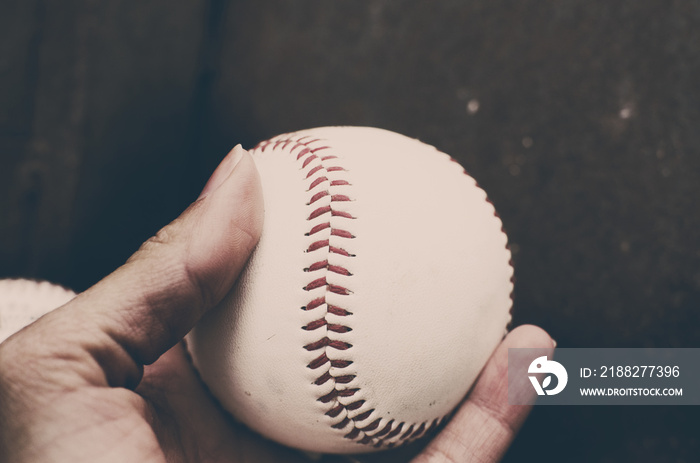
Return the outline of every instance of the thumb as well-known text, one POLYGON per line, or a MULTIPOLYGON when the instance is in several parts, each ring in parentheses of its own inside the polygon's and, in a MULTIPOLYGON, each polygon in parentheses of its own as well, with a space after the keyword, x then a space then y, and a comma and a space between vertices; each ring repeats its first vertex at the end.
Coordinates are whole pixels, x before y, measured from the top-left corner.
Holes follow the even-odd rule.
POLYGON ((230 152, 215 171, 199 198, 183 214, 152 237, 120 268, 61 308, 44 317, 16 338, 15 342, 24 346, 12 350, 16 353, 41 352, 40 356, 52 361, 70 359, 69 367, 83 379, 94 385, 134 387, 140 381, 143 365, 151 363, 181 339, 208 309, 220 302, 237 278, 259 238, 262 226, 262 193, 258 176, 252 158, 239 145, 230 152))

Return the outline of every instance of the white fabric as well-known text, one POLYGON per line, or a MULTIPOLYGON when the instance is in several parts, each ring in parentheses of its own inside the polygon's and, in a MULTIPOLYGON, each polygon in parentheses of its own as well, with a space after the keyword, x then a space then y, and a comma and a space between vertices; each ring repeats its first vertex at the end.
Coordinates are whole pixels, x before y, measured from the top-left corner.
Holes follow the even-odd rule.
POLYGON ((210 312, 187 338, 193 361, 203 380, 226 409, 256 431, 284 444, 313 452, 356 453, 396 445, 409 439, 400 437, 412 426, 413 431, 439 421, 459 403, 502 338, 510 319, 512 270, 506 236, 484 192, 450 157, 421 142, 381 129, 351 127, 325 127, 280 136, 252 151, 263 182, 265 217, 262 238, 238 284, 218 308, 210 312), (329 347, 311 352, 303 347, 324 337, 352 344, 346 351, 329 347), (352 361, 346 368, 306 367, 324 351, 329 359, 352 361), (324 316, 327 324, 340 324, 353 329, 343 334, 322 328, 308 331, 301 328, 324 316), (351 277, 324 269, 309 273, 303 269, 324 259, 351 272, 351 277), (349 289, 347 296, 330 292, 328 285, 309 291, 304 289, 311 281, 325 276, 328 283, 349 289), (307 253, 310 244, 325 239, 353 256, 330 253, 328 247, 307 253), (330 380, 319 386, 313 382, 326 372, 334 376, 356 375, 347 385, 330 380), (330 228, 305 236, 316 225, 328 222, 333 229, 352 233, 352 238, 332 235, 330 228), (358 389, 351 395, 323 403, 318 398, 342 389, 358 389), (332 425, 371 411, 368 418, 335 430, 332 425), (340 404, 359 404, 356 410, 343 409, 337 418, 325 414, 340 404), (301 310, 313 299, 324 296, 327 303, 310 311, 301 310), (307 221, 313 210, 330 205, 335 211, 307 221), (305 147, 319 149, 306 167, 301 166, 312 154, 296 159, 305 147), (349 310, 350 316, 327 314, 329 304, 349 310), (378 421, 371 431, 344 438, 353 430, 378 421), (326 189, 330 194, 309 205, 312 196, 326 189), (313 180, 323 176, 329 179, 308 190, 313 180), (386 439, 396 427, 403 422, 399 435, 386 439), (321 164, 323 168, 307 179, 308 173, 321 164), (342 217, 337 211, 349 212, 354 218, 342 217), (332 201, 345 195, 352 201, 332 201))

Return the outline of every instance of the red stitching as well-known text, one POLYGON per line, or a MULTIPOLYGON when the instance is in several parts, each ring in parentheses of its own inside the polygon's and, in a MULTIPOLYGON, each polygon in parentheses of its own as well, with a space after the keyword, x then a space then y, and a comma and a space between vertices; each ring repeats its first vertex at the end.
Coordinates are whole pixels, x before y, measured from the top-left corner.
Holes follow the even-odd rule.
POLYGON ((314 330, 323 326, 327 326, 327 322, 324 317, 323 319, 315 320, 308 324, 303 327, 304 330, 314 330))
POLYGON ((356 376, 357 375, 340 375, 342 376, 337 376, 332 379, 334 379, 336 383, 342 384, 346 384, 351 382, 356 376))
POLYGON ((337 236, 342 238, 346 238, 351 239, 356 237, 351 233, 345 230, 339 229, 332 229, 331 231, 331 235, 333 236, 337 236))
POLYGON ((335 217, 341 217, 346 218, 353 219, 356 218, 349 213, 344 211, 332 211, 332 216, 335 217))
POLYGON ((403 421, 402 423, 399 423, 399 424, 393 431, 389 432, 385 438, 385 440, 391 439, 401 433, 401 431, 404 425, 403 421))
POLYGON ((323 277, 315 280, 306 285, 303 289, 307 291, 310 291, 318 288, 327 286, 328 284, 325 277, 323 277))
POLYGON ((329 410, 325 413, 326 415, 334 418, 338 416, 344 409, 345 411, 344 405, 340 404, 335 407, 329 410))
MULTIPOLYGON (((364 400, 359 400, 357 401, 346 405, 346 409, 352 411, 356 410, 360 408, 364 405, 366 401, 364 400)), ((353 391, 352 394, 349 393, 345 395, 342 395, 343 397, 350 396, 354 395, 359 389, 358 387, 357 390, 353 391)))
POLYGON ((306 252, 311 252, 328 247, 330 246, 329 241, 330 240, 320 240, 313 243, 308 247, 306 252))
POLYGON ((310 170, 306 177, 307 179, 311 177, 317 173, 318 171, 323 169, 323 166, 321 165, 315 167, 310 170))
POLYGON ((328 248, 328 253, 338 254, 342 255, 346 257, 354 257, 354 255, 341 248, 336 247, 330 245, 330 240, 321 240, 314 242, 307 248, 306 252, 311 252, 316 251, 320 249, 328 248))
MULTIPOLYGON (((362 421, 368 418, 375 410, 376 409, 371 409, 357 415, 356 414, 355 420, 358 421, 362 421)), ((381 419, 376 420, 379 421, 381 421, 381 419)))
MULTIPOLYGON (((317 399, 332 406, 324 413, 331 418, 340 417, 345 411, 345 416, 330 427, 337 429, 352 428, 343 436, 364 445, 372 445, 376 447, 392 447, 397 444, 391 439, 412 440, 421 436, 438 425, 442 419, 435 419, 430 425, 424 423, 407 425, 403 422, 397 423, 392 419, 379 430, 382 418, 376 418, 365 426, 360 425, 372 416, 376 409, 366 410, 350 418, 350 413, 360 409, 366 404, 365 400, 358 400, 344 404, 337 399, 353 397, 360 389, 356 387, 342 387, 357 378, 354 374, 337 374, 337 370, 343 370, 354 363, 349 359, 330 359, 326 353, 328 348, 340 353, 352 348, 352 344, 332 338, 332 333, 345 333, 353 330, 350 326, 328 322, 327 315, 350 317, 353 313, 340 306, 327 303, 325 295, 312 299, 301 309, 305 311, 324 309, 326 314, 302 327, 306 331, 321 330, 327 334, 303 347, 308 351, 322 351, 306 367, 313 370, 325 367, 313 383, 319 386, 331 382, 334 389, 317 399)), ((254 148, 263 152, 269 147, 287 149, 301 164, 301 169, 309 168, 305 178, 312 180, 307 189, 308 193, 324 184, 329 186, 312 194, 307 203, 308 207, 330 195, 330 204, 316 207, 309 213, 307 220, 311 221, 328 214, 332 217, 355 220, 350 212, 334 209, 334 203, 353 201, 349 195, 334 192, 330 189, 335 187, 352 186, 346 179, 329 180, 327 173, 348 171, 337 163, 338 156, 331 154, 316 156, 316 152, 332 149, 328 145, 313 146, 321 140, 306 136, 295 138, 283 136, 260 144, 254 148), (334 165, 324 166, 328 161, 333 161, 334 165)), ((323 276, 311 280, 303 289, 307 291, 320 290, 342 296, 353 294, 349 288, 331 283, 323 276)), ((325 250, 326 254, 352 258, 356 256, 328 239, 315 240, 307 247, 306 252, 325 250)), ((310 236, 328 230, 331 238, 347 240, 354 239, 355 235, 326 221, 315 225, 304 236, 310 236)), ((310 265, 304 272, 318 272, 323 271, 348 277, 352 276, 351 272, 343 266, 329 263, 329 259, 322 259, 310 265)))
POLYGON ((324 206, 316 209, 308 216, 307 220, 312 220, 319 217, 324 214, 332 212, 332 208, 329 204, 328 206, 324 206))
POLYGON ((352 331, 352 328, 344 325, 328 323, 324 318, 315 320, 301 328, 308 331, 311 331, 322 327, 326 327, 330 331, 341 333, 352 331))
POLYGON ((342 420, 342 421, 331 426, 332 428, 337 429, 342 429, 346 427, 350 422, 350 419, 346 417, 342 420))
POLYGON ((414 425, 410 425, 408 429, 404 432, 400 438, 401 439, 403 440, 406 439, 413 434, 414 425))
POLYGON ((307 365, 308 368, 312 369, 316 369, 330 362, 330 366, 336 368, 345 368, 354 363, 349 360, 332 360, 328 358, 325 353, 322 354, 307 365))
POLYGON ((321 385, 330 380, 333 379, 329 372, 325 372, 324 374, 317 378, 314 382, 314 384, 319 385, 321 385))
POLYGON ((352 364, 353 364, 353 362, 349 360, 331 360, 330 363, 332 367, 337 368, 345 368, 352 364))
POLYGON ((381 419, 377 419, 373 421, 373 422, 366 426, 362 428, 362 431, 366 432, 375 430, 376 429, 377 429, 381 421, 381 419))
POLYGON ((330 195, 330 193, 326 190, 324 190, 313 195, 312 197, 306 205, 310 205, 326 196, 330 195))
MULTIPOLYGON (((328 403, 334 401, 340 397, 352 397, 360 388, 353 388, 341 389, 335 388, 330 392, 326 395, 322 396, 317 400, 323 403, 328 403)), ((346 410, 353 404, 354 409, 360 408, 365 401, 357 401, 352 404, 345 406, 346 410)))
POLYGON ((317 178, 312 182, 307 191, 309 191, 313 189, 321 183, 328 181, 328 178, 324 176, 322 176, 317 178))
POLYGON ((316 262, 309 267, 304 269, 305 272, 311 272, 323 269, 326 269, 328 266, 328 261, 326 260, 324 261, 316 262))
POLYGON ((313 264, 309 267, 304 269, 305 272, 311 272, 325 269, 331 272, 346 276, 352 276, 352 274, 345 268, 337 265, 333 265, 329 264, 327 260, 317 262, 313 264))
POLYGON ((315 369, 319 368, 329 362, 329 360, 325 353, 323 353, 318 357, 308 364, 307 367, 311 369, 315 369))
POLYGON ((351 348, 352 344, 345 342, 331 339, 327 337, 324 337, 319 340, 308 344, 303 347, 309 351, 318 350, 323 348, 330 347, 337 350, 346 350, 351 348))
POLYGON ((339 316, 347 316, 352 315, 352 313, 346 310, 336 306, 332 305, 328 305, 327 309, 329 313, 339 316))
POLYGON ((314 155, 310 155, 312 156, 307 156, 302 165, 302 169, 307 167, 309 163, 310 163, 315 160, 319 158, 318 157, 314 155))
POLYGON ((306 311, 315 309, 316 308, 326 303, 325 298, 321 297, 315 299, 311 301, 305 306, 301 308, 306 311))
POLYGON ((356 255, 348 253, 346 250, 332 246, 329 246, 329 251, 330 253, 339 254, 348 257, 353 257, 356 255))
POLYGON ((336 294, 343 295, 348 295, 352 294, 352 291, 342 286, 328 283, 326 286, 328 291, 336 294))
POLYGON ((308 232, 307 231, 306 236, 309 236, 321 231, 327 228, 330 228, 330 222, 325 222, 327 223, 322 223, 315 226, 308 232))
POLYGON ((390 432, 393 424, 394 420, 392 420, 387 423, 383 429, 374 434, 374 437, 379 438, 377 437, 381 437, 390 432))
POLYGON ((346 276, 353 276, 351 275, 353 274, 343 267, 337 265, 333 265, 329 264, 328 266, 327 264, 327 270, 334 273, 346 276))
MULTIPOLYGON (((373 438, 372 436, 365 434, 365 436, 361 439, 359 441, 360 444, 364 444, 365 445, 370 444, 373 438)), ((363 431, 367 430, 363 428, 362 431, 363 431)))

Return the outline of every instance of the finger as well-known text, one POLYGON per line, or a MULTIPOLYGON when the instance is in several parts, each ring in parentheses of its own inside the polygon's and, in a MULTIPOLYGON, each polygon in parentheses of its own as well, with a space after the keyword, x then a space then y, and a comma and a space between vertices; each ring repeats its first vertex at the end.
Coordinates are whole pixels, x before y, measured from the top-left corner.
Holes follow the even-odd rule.
POLYGON ((470 395, 446 427, 426 448, 421 454, 414 459, 412 463, 432 463, 472 461, 489 462, 499 461, 507 449, 530 410, 531 406, 508 404, 508 348, 553 348, 553 341, 545 331, 537 327, 529 325, 519 327, 510 332, 494 353, 482 372, 470 395))
POLYGON ((262 224, 262 195, 258 175, 251 157, 241 147, 236 147, 217 168, 199 199, 180 216, 150 239, 120 268, 62 308, 41 319, 33 330, 35 341, 54 357, 78 359, 76 368, 91 383, 133 387, 140 379, 143 364, 150 364, 182 338, 208 309, 220 301, 233 284, 246 262, 260 235, 262 224))

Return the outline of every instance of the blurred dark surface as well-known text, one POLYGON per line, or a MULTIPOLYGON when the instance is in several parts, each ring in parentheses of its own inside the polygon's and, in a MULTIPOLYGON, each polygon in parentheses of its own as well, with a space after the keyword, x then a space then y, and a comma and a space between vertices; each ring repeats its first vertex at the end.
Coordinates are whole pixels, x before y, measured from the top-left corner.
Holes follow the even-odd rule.
MULTIPOLYGON (((145 240, 192 202, 221 158, 236 142, 248 147, 274 134, 321 125, 370 125, 397 131, 433 144, 458 159, 489 193, 510 235, 516 268, 515 323, 534 323, 547 329, 562 347, 700 347, 700 32, 700 3, 685 1, 522 0, 428 1, 173 1, 5 0, 0 4, 0 276, 41 277, 82 291, 122 263, 145 240)), ((698 407, 536 407, 505 461, 666 462, 697 461, 700 450, 698 407)))

